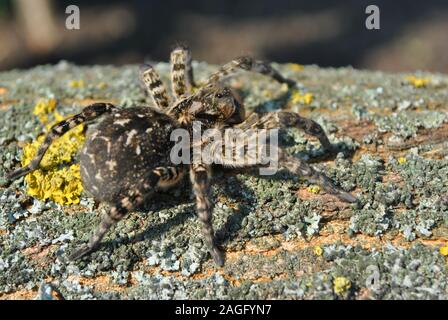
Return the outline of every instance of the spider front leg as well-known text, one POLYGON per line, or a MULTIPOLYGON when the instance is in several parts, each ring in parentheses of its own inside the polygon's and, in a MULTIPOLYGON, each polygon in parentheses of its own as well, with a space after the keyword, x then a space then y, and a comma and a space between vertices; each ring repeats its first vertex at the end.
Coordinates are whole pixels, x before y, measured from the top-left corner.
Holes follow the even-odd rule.
POLYGON ((334 152, 335 150, 322 127, 316 122, 314 120, 302 117, 298 113, 281 111, 280 112, 258 113, 253 113, 242 123, 235 127, 245 130, 252 129, 267 129, 282 128, 295 127, 301 129, 306 133, 315 137, 319 140, 326 152, 334 152))
POLYGON ((205 242, 216 265, 220 267, 224 265, 224 258, 223 254, 218 247, 215 240, 212 222, 213 206, 210 197, 211 166, 202 164, 192 164, 190 170, 190 177, 194 193, 196 197, 197 211, 198 218, 202 223, 202 230, 205 242))
POLYGON ((71 129, 84 122, 93 120, 104 114, 113 112, 118 109, 110 103, 97 103, 85 107, 82 112, 72 117, 62 121, 52 127, 46 137, 44 141, 39 148, 36 155, 27 166, 20 168, 9 174, 8 174, 6 178, 9 183, 37 169, 45 153, 53 141, 67 132, 71 129))
POLYGON ((342 190, 334 185, 330 178, 314 169, 314 168, 305 162, 298 159, 292 156, 286 155, 285 151, 280 151, 280 158, 279 165, 285 168, 292 173, 299 175, 304 177, 311 182, 317 184, 323 188, 327 192, 337 197, 344 202, 353 203, 357 203, 357 198, 349 193, 342 190))
POLYGON ((192 86, 195 86, 193 74, 192 64, 191 57, 191 53, 188 47, 184 46, 177 46, 171 53, 171 77, 173 93, 177 100, 181 98, 186 95, 190 95, 192 90, 192 86))
POLYGON ((272 78, 280 83, 286 83, 289 87, 296 86, 296 81, 284 77, 275 69, 267 62, 260 60, 255 60, 248 56, 244 56, 235 59, 228 63, 222 66, 218 71, 211 75, 207 81, 207 84, 215 83, 229 77, 235 73, 241 70, 250 71, 262 74, 268 76, 272 78))
POLYGON ((266 167, 267 164, 271 165, 273 163, 288 170, 292 173, 303 177, 311 182, 319 185, 327 192, 346 202, 353 203, 357 202, 356 197, 335 186, 331 179, 316 170, 311 166, 305 162, 289 155, 282 149, 273 145, 268 144, 259 139, 257 131, 248 131, 238 132, 228 137, 229 141, 259 141, 251 145, 244 146, 244 148, 238 144, 232 146, 226 151, 226 146, 218 152, 221 146, 218 142, 215 146, 218 148, 210 148, 213 158, 213 162, 221 165, 225 167, 236 168, 257 168, 266 167), (262 144, 266 148, 260 147, 258 143, 262 144))
POLYGON ((154 68, 150 65, 146 64, 141 67, 141 78, 145 85, 147 89, 148 93, 152 98, 157 107, 162 110, 168 108, 169 104, 169 99, 166 88, 162 82, 160 77, 154 68))

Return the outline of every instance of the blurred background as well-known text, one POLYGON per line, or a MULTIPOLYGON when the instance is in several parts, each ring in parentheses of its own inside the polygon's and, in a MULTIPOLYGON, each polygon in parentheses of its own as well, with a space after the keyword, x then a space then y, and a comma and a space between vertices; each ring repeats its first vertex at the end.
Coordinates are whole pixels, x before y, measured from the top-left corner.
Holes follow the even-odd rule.
POLYGON ((115 64, 140 63, 145 60, 167 61, 170 49, 176 42, 187 42, 193 50, 194 59, 215 63, 223 63, 236 56, 247 54, 278 62, 292 62, 334 67, 351 65, 357 68, 391 71, 411 71, 418 70, 448 72, 448 0, 409 1, 405 0, 338 0, 307 1, 303 0, 246 0, 242 1, 180 0, 167 0, 163 1, 139 0, 118 1, 108 0, 87 1, 63 0, 0 0, 0 71, 15 68, 27 68, 38 64, 55 63, 63 59, 80 64, 115 64), (365 26, 366 15, 365 10, 372 3, 380 7, 381 30, 367 30, 365 26), (73 4, 79 6, 81 15, 80 30, 69 30, 65 29, 66 7, 73 4))

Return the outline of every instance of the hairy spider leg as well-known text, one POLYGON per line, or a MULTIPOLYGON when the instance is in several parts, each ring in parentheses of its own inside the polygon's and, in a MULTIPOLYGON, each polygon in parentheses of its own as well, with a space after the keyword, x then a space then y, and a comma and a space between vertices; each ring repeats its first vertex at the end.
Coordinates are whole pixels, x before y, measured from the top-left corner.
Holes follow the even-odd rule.
POLYGON ((260 60, 255 60, 248 56, 242 56, 244 57, 239 57, 229 62, 224 65, 216 72, 211 75, 207 80, 207 84, 215 83, 221 81, 226 78, 231 76, 237 72, 241 70, 250 71, 262 74, 268 76, 272 78, 280 83, 286 83, 289 87, 296 86, 296 81, 284 77, 274 68, 267 62, 260 60))
POLYGON ((295 127, 301 129, 306 133, 315 137, 319 140, 326 152, 333 152, 334 148, 322 127, 316 122, 314 120, 302 117, 298 113, 283 111, 278 112, 258 113, 253 113, 242 123, 235 127, 245 130, 252 129, 263 129, 286 128, 295 127))
POLYGON ((137 183, 138 187, 136 188, 124 188, 125 191, 119 196, 116 203, 112 204, 107 213, 103 216, 101 221, 87 244, 81 246, 72 253, 69 258, 71 260, 79 259, 95 250, 98 246, 105 235, 110 228, 119 221, 127 214, 139 206, 158 189, 164 189, 167 185, 171 185, 176 183, 182 175, 182 167, 158 167, 149 172, 137 183))
MULTIPOLYGON (((357 202, 357 198, 352 195, 335 186, 331 179, 316 170, 309 164, 297 158, 288 155, 282 148, 267 144, 266 145, 269 149, 270 154, 277 154, 278 166, 286 169, 292 173, 303 177, 313 183, 315 183, 322 187, 325 191, 337 197, 341 200, 346 202, 353 203, 357 202)), ((266 163, 272 159, 266 158, 262 158, 267 155, 261 154, 259 146, 248 146, 246 152, 240 154, 238 149, 241 146, 233 145, 231 152, 232 152, 231 157, 228 156, 224 156, 224 152, 213 152, 216 150, 212 150, 214 158, 214 163, 217 163, 225 167, 236 168, 241 168, 245 169, 266 166, 266 163)), ((248 138, 246 132, 242 132, 239 137, 238 135, 232 138, 235 141, 241 141, 248 138)), ((258 133, 252 133, 256 135, 258 133)))
POLYGON ((202 224, 202 231, 206 245, 214 261, 217 266, 224 266, 224 258, 223 254, 216 244, 212 222, 213 218, 213 205, 210 198, 211 166, 202 164, 192 164, 190 167, 190 177, 194 194, 196 198, 197 212, 198 217, 202 224))
MULTIPOLYGON (((237 58, 224 65, 216 72, 209 77, 204 86, 203 86, 190 96, 182 96, 170 109, 168 113, 172 115, 176 118, 183 114, 189 114, 188 110, 194 106, 193 101, 200 100, 202 96, 207 95, 219 82, 241 70, 257 72, 271 77, 275 80, 281 83, 286 83, 289 87, 296 86, 296 81, 284 77, 275 69, 266 62, 259 60, 253 60, 251 57, 245 56, 243 57, 237 58)), ((173 70, 174 72, 174 65, 173 70)))
POLYGON ((188 47, 184 46, 177 46, 171 53, 171 78, 173 95, 175 96, 176 100, 180 99, 186 95, 190 95, 192 90, 191 90, 194 85, 193 70, 192 66, 191 53, 188 47))
POLYGON ((141 67, 141 78, 145 85, 148 93, 152 98, 157 107, 162 110, 168 108, 170 101, 168 96, 167 91, 159 75, 156 71, 151 65, 146 64, 141 67))
POLYGON ((286 152, 281 152, 281 155, 279 165, 285 168, 292 173, 304 177, 311 182, 317 184, 323 188, 327 192, 337 197, 344 202, 353 203, 357 203, 357 198, 350 194, 335 186, 331 179, 322 173, 321 173, 316 170, 310 165, 303 161, 297 158, 292 156, 286 155, 286 152))

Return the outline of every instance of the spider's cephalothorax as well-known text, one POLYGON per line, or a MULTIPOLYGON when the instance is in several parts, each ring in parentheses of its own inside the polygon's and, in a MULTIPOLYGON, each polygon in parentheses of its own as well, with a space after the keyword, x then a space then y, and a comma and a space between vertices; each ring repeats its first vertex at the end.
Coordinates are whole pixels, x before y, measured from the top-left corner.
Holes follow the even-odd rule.
MULTIPOLYGON (((145 65, 141 72, 142 79, 154 101, 155 107, 148 106, 123 109, 119 109, 109 103, 98 103, 88 106, 80 113, 53 126, 40 147, 35 158, 25 167, 17 169, 8 176, 9 182, 25 175, 37 168, 43 156, 53 140, 81 123, 103 117, 97 126, 88 129, 86 142, 81 153, 80 160, 81 172, 84 188, 89 193, 97 200, 109 205, 109 209, 88 243, 77 250, 71 255, 72 259, 80 258, 96 248, 107 231, 111 226, 148 199, 155 191, 176 185, 187 172, 189 174, 197 205, 197 213, 203 227, 204 240, 216 264, 223 265, 224 258, 215 241, 212 220, 213 205, 210 199, 212 164, 217 164, 226 167, 246 168, 265 165, 261 163, 248 162, 245 154, 236 156, 230 160, 217 154, 212 163, 173 164, 170 155, 174 142, 169 138, 174 129, 187 129, 191 134, 194 121, 200 122, 202 127, 223 130, 227 128, 237 128, 242 134, 252 129, 271 129, 283 127, 297 127, 318 138, 326 151, 332 152, 333 148, 321 126, 312 120, 304 118, 293 112, 285 112, 253 113, 246 117, 243 105, 237 95, 229 88, 222 85, 222 80, 240 70, 252 71, 267 75, 281 83, 285 83, 291 87, 295 82, 282 76, 267 63, 246 57, 236 59, 226 64, 213 74, 193 93, 191 89, 194 84, 190 53, 188 48, 182 46, 173 50, 171 55, 172 97, 169 96, 157 73, 151 66, 145 65)), ((330 179, 303 161, 287 154, 278 148, 280 166, 321 186, 328 192, 347 202, 355 202, 356 198, 333 185, 330 179)))

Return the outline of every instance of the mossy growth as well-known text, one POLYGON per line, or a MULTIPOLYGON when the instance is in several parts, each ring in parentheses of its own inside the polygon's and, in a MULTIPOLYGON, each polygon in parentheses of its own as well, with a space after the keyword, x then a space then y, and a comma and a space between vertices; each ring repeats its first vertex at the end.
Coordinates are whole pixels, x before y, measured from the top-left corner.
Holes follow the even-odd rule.
MULTIPOLYGON (((27 194, 42 200, 51 200, 63 205, 76 204, 80 202, 80 197, 83 190, 80 173, 80 168, 79 164, 72 164, 74 158, 83 144, 85 139, 84 133, 85 129, 81 124, 53 142, 45 154, 38 169, 30 173, 24 178, 27 185, 27 194)), ((56 111, 57 102, 53 99, 40 99, 36 105, 33 112, 45 126, 45 132, 37 137, 37 139, 24 146, 21 162, 22 166, 26 166, 33 158, 36 154, 39 147, 45 139, 46 133, 53 125, 65 119, 65 118, 56 111), (50 117, 55 120, 48 123, 50 117)))
POLYGON ((314 254, 318 256, 321 256, 323 254, 323 250, 322 247, 318 246, 315 246, 313 250, 314 254))
POLYGON ((316 185, 312 185, 308 187, 307 190, 312 193, 317 194, 319 194, 321 190, 320 186, 316 185))
POLYGON ((431 79, 429 78, 420 78, 413 75, 406 77, 406 81, 412 85, 417 88, 422 88, 427 86, 431 81, 431 79))
POLYGON ((295 104, 300 104, 309 105, 313 102, 314 98, 314 95, 311 93, 305 93, 303 94, 301 93, 297 90, 296 90, 292 93, 291 97, 292 103, 295 104))
POLYGON ((333 281, 333 286, 334 292, 338 295, 343 295, 351 288, 351 284, 350 280, 344 277, 336 277, 333 281))
POLYGON ((442 248, 441 246, 439 250, 440 254, 441 254, 445 256, 448 256, 448 246, 443 246, 442 248))
POLYGON ((290 63, 286 65, 292 70, 293 71, 294 71, 298 72, 303 70, 304 68, 304 66, 300 64, 294 63, 290 63))

